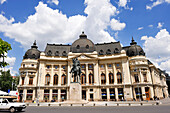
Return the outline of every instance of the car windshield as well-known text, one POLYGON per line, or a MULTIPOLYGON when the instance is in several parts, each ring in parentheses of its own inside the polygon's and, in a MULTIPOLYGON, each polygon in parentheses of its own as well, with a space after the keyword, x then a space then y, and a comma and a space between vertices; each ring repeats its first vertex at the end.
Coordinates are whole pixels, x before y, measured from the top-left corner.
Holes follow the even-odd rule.
POLYGON ((2 103, 8 103, 8 102, 5 98, 4 100, 3 98, 2 103))

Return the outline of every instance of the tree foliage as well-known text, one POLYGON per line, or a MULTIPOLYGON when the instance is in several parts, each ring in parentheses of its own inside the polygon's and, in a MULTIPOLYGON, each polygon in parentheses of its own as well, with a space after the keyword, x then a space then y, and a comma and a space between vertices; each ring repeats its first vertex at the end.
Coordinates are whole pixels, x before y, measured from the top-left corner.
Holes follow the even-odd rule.
POLYGON ((7 92, 9 88, 11 90, 12 89, 12 85, 13 79, 10 73, 10 70, 6 71, 1 71, 0 80, 0 88, 2 91, 6 91, 7 92))
POLYGON ((4 41, 0 38, 0 58, 3 58, 3 61, 0 62, 0 66, 1 68, 6 66, 9 64, 5 62, 4 63, 4 59, 6 56, 7 58, 6 53, 8 53, 8 51, 12 49, 10 44, 8 42, 4 41))

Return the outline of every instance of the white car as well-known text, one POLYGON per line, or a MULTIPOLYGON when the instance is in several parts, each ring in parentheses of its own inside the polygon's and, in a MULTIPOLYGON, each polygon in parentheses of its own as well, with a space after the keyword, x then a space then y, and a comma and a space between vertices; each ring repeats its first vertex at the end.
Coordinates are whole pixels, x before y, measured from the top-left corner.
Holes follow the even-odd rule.
POLYGON ((26 108, 26 104, 24 103, 18 103, 10 102, 6 99, 2 98, 0 100, 0 110, 8 110, 12 113, 14 113, 16 111, 23 111, 21 110, 26 108))

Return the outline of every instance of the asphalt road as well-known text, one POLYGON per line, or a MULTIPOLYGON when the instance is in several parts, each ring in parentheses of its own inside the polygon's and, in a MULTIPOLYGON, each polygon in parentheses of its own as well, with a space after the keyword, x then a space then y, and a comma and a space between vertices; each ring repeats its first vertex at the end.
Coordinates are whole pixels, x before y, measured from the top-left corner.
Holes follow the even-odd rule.
MULTIPOLYGON (((55 107, 32 107, 28 106, 25 111, 19 112, 15 112, 18 113, 170 113, 170 105, 163 105, 161 106, 162 105, 158 106, 130 106, 126 107, 122 106, 121 108, 121 106, 117 107, 61 107, 63 106, 55 107)), ((7 111, 0 111, 0 113, 10 113, 7 111)))

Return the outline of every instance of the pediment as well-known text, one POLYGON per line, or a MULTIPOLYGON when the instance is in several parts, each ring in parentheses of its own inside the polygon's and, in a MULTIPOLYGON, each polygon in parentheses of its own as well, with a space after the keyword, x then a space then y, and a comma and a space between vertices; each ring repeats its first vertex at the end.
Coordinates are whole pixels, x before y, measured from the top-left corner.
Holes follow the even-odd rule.
POLYGON ((82 59, 90 59, 97 58, 91 55, 83 54, 78 54, 80 55, 76 55, 72 57, 71 58, 71 59, 75 58, 82 59))

